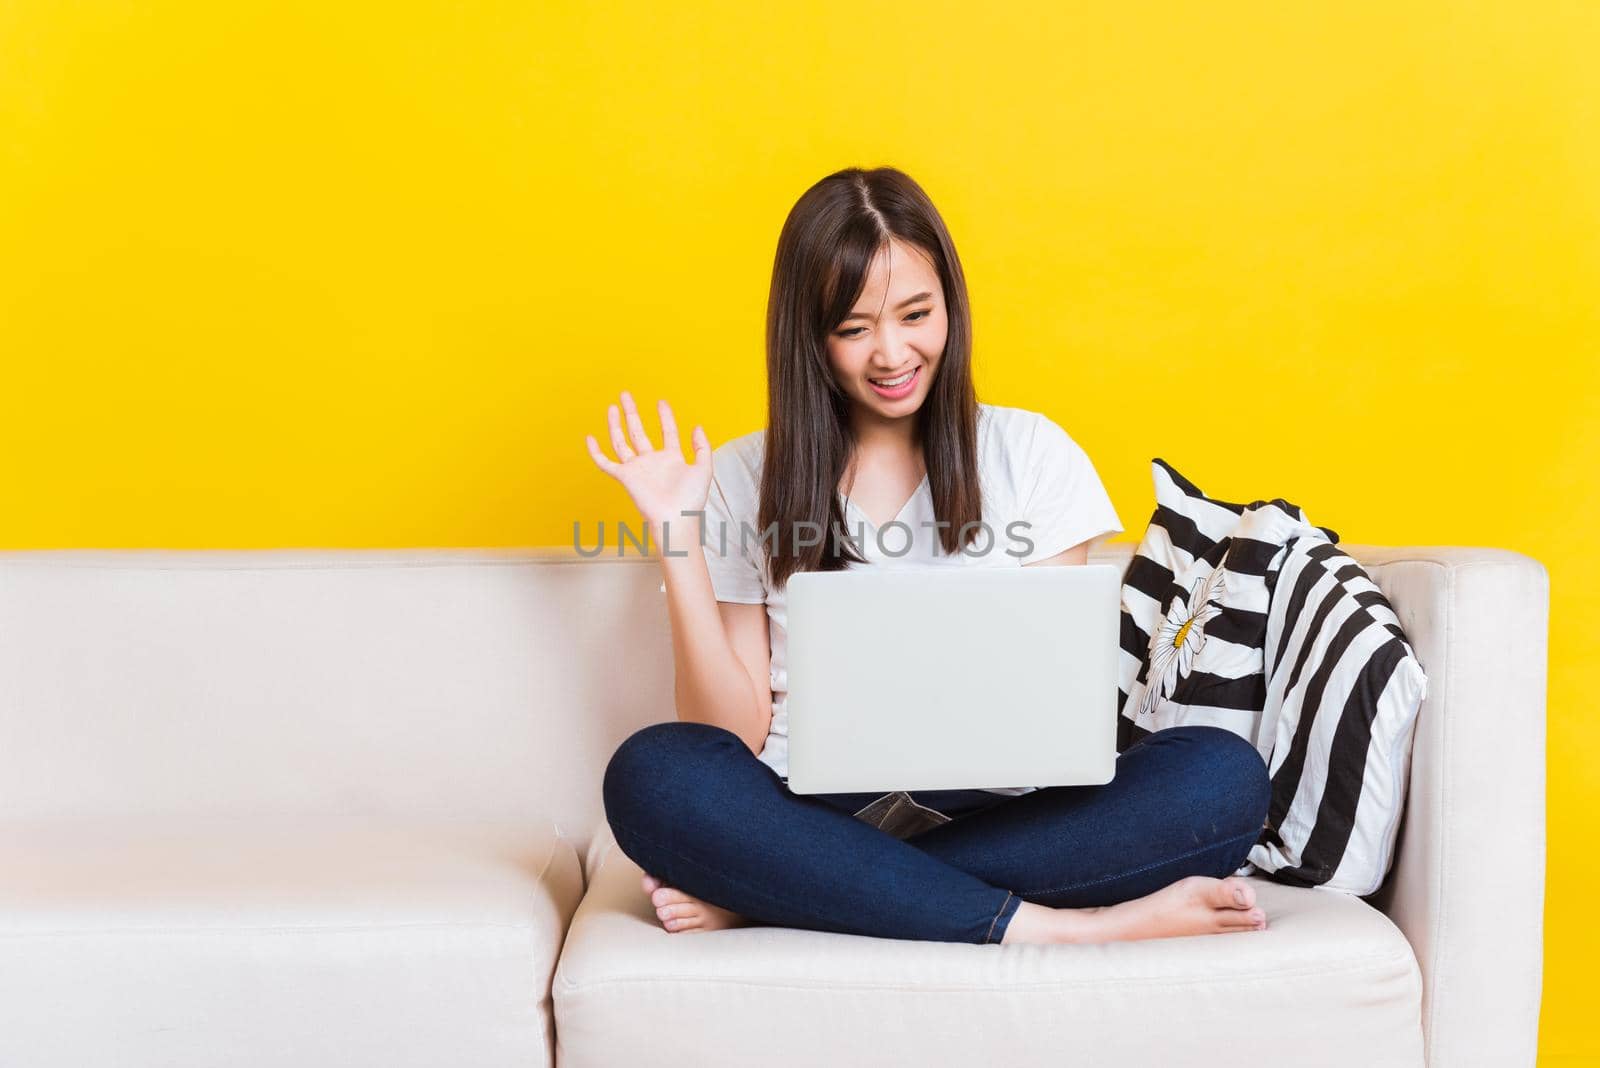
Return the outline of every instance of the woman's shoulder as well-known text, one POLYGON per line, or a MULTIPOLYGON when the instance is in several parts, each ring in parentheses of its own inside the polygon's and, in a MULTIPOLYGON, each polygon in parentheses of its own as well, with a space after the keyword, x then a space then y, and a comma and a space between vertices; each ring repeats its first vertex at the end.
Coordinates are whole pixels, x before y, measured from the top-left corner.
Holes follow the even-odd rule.
POLYGON ((762 428, 728 440, 713 450, 713 462, 719 472, 725 467, 730 469, 739 468, 751 469, 759 474, 767 433, 766 429, 762 428))
POLYGON ((767 430, 763 428, 728 440, 713 450, 712 457, 714 477, 722 493, 753 501, 759 491, 767 430))
POLYGON ((1028 434, 1039 419, 1045 418, 1041 413, 1021 407, 1000 405, 980 402, 978 406, 978 421, 980 428, 987 427, 991 433, 996 433, 1002 436, 1014 436, 1019 433, 1028 434))
POLYGON ((1051 444, 1051 439, 1070 438, 1064 429, 1044 413, 1026 408, 979 403, 978 434, 980 451, 985 451, 995 458, 1009 464, 1024 463, 1037 448, 1051 444))

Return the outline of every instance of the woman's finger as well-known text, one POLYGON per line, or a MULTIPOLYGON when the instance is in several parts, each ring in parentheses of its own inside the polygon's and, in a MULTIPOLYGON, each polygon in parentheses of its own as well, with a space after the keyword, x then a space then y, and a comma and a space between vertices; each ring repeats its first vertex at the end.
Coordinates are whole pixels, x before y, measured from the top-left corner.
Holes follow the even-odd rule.
POLYGON ((636 406, 633 399, 628 391, 623 390, 621 396, 626 423, 634 446, 640 454, 655 451, 645 431, 636 406))
POLYGON ((658 415, 661 425, 663 441, 662 447, 664 451, 669 451, 681 456, 681 445, 679 440, 678 429, 669 404, 663 397, 658 402, 658 415))
POLYGON ((620 461, 626 462, 634 458, 635 454, 628 444, 621 425, 621 416, 617 405, 613 404, 608 407, 608 423, 612 445, 620 461))
POLYGON ((619 477, 621 470, 621 466, 604 455, 593 435, 586 435, 585 439, 587 448, 590 455, 603 472, 614 477, 619 477))
POLYGON ((703 462, 710 463, 712 459, 708 438, 701 426, 697 425, 692 432, 691 439, 695 457, 694 462, 696 466, 703 462))

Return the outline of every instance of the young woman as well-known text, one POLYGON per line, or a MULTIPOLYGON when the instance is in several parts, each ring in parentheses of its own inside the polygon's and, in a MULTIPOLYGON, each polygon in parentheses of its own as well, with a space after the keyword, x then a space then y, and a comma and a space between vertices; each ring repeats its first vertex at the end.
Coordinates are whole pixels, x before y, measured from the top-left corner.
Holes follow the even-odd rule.
POLYGON ((867 566, 1047 566, 1084 564, 1094 538, 1123 529, 1088 456, 1058 425, 1037 412, 978 403, 970 374, 971 329, 964 275, 945 224, 920 186, 896 169, 849 169, 822 178, 793 207, 779 237, 767 316, 768 426, 712 450, 702 427, 692 430, 693 464, 685 464, 672 408, 658 401, 662 448, 655 449, 626 390, 607 413, 614 461, 587 435, 592 460, 626 487, 661 554, 674 647, 676 720, 637 730, 612 755, 602 783, 607 818, 621 850, 644 870, 643 886, 667 931, 703 931, 751 922, 897 938, 985 943, 1086 942, 1265 929, 1250 882, 1234 876, 1263 824, 1270 792, 1266 769, 1251 743, 1217 727, 1181 727, 1150 733, 1119 754, 1114 780, 1101 786, 922 791, 902 795, 790 793, 786 778, 785 586, 791 573, 867 566))

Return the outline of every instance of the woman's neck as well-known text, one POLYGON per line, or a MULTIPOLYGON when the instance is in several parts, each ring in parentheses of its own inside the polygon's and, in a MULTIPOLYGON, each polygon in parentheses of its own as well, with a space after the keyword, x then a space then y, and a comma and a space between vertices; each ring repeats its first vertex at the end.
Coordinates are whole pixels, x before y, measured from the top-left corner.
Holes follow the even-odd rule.
POLYGON ((922 444, 917 419, 913 416, 896 419, 882 419, 857 412, 853 420, 853 431, 858 451, 890 457, 899 456, 920 456, 922 444))
POLYGON ((925 471, 921 439, 914 417, 893 420, 871 419, 857 419, 854 424, 855 445, 845 482, 853 487, 856 473, 877 472, 873 477, 885 477, 897 482, 907 476, 888 473, 910 471, 920 478, 925 471))

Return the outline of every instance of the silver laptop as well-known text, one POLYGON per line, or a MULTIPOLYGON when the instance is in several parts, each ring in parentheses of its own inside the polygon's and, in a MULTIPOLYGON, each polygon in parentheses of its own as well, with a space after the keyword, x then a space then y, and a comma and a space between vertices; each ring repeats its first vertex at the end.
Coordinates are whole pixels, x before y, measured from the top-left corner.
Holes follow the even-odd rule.
POLYGON ((1100 784, 1112 779, 1115 762, 1120 569, 1110 564, 1033 567, 913 566, 794 574, 787 584, 788 788, 797 793, 917 790, 1100 784))

